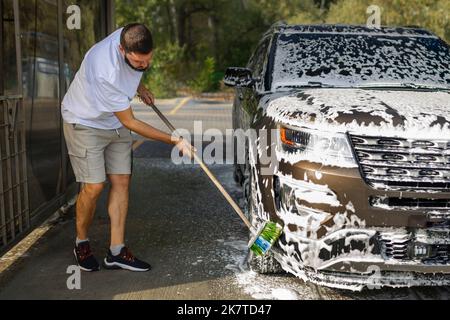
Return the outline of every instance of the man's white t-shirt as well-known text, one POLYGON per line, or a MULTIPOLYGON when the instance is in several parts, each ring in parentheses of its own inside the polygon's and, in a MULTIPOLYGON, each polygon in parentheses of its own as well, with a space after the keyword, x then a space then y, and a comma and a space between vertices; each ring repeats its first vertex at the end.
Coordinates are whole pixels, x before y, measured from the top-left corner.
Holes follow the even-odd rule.
POLYGON ((117 129, 122 127, 122 125, 114 113, 128 109, 140 83, 143 73, 134 70, 126 64, 119 50, 120 38, 122 29, 119 29, 103 40, 95 45, 87 52, 81 65, 62 102, 62 116, 65 122, 73 124, 79 124, 95 128, 104 129, 117 129))

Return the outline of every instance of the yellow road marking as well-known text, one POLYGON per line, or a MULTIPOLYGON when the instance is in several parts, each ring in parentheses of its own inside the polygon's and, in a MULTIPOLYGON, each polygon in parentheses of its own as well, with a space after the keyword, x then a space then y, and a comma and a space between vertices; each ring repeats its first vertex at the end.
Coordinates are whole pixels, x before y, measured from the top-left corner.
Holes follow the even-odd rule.
POLYGON ((31 247, 41 238, 46 234, 46 232, 52 228, 52 225, 47 221, 40 226, 33 230, 27 237, 22 240, 15 246, 6 253, 0 259, 0 275, 6 270, 8 269, 15 263, 24 256, 25 253, 30 250, 31 247))
POLYGON ((78 194, 69 200, 66 205, 62 207, 29 234, 2 256, 0 256, 0 278, 3 272, 11 268, 14 268, 13 265, 23 258, 28 251, 34 246, 36 242, 44 236, 49 230, 58 225, 58 219, 65 216, 70 208, 75 205, 78 194))
POLYGON ((187 97, 185 98, 181 101, 180 102, 174 109, 170 111, 169 115, 173 115, 175 114, 185 105, 191 100, 191 97, 187 97))

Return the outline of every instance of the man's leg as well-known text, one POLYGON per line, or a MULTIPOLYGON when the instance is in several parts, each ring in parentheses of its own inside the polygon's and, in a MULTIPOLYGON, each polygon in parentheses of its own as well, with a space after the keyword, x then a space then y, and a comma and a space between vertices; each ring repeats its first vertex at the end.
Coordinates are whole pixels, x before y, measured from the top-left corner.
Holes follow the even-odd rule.
POLYGON ((111 187, 108 202, 108 207, 111 223, 111 246, 107 256, 104 261, 104 267, 108 269, 125 269, 133 271, 149 271, 152 267, 147 263, 136 258, 126 246, 124 241, 125 237, 125 232, 126 220, 128 212, 129 188, 131 177, 131 175, 126 175, 112 174, 108 176, 111 182, 111 187))
POLYGON ((76 177, 76 181, 83 184, 76 203, 76 227, 77 239, 75 243, 74 254, 78 264, 83 271, 99 271, 99 264, 91 249, 88 237, 88 233, 94 217, 97 201, 101 194, 106 180, 106 175, 104 151, 110 142, 113 135, 110 131, 97 129, 77 124, 69 124, 64 121, 64 134, 73 170, 76 177))
POLYGON ((97 201, 104 187, 104 183, 100 183, 96 184, 84 184, 80 192, 76 205, 76 218, 77 238, 80 240, 84 240, 88 239, 88 232, 93 220, 94 215, 96 207, 97 201))
POLYGON ((124 175, 112 174, 108 176, 111 182, 111 187, 108 200, 108 210, 111 222, 111 247, 122 245, 124 245, 125 233, 126 220, 128 212, 129 190, 131 175, 124 175))
POLYGON ((81 269, 85 271, 99 271, 99 263, 95 258, 91 250, 90 244, 88 240, 88 232, 93 220, 97 201, 104 187, 104 183, 95 183, 93 184, 83 184, 82 188, 78 196, 76 207, 76 219, 77 239, 74 252, 77 262, 81 269))
POLYGON ((118 139, 106 147, 105 154, 106 165, 107 169, 106 172, 111 183, 111 187, 108 200, 108 210, 111 222, 111 245, 106 257, 103 262, 103 266, 108 269, 124 269, 134 271, 147 271, 152 268, 149 264, 136 258, 125 245, 125 230, 129 199, 129 191, 132 169, 132 139, 131 132, 124 127, 119 130, 118 139))

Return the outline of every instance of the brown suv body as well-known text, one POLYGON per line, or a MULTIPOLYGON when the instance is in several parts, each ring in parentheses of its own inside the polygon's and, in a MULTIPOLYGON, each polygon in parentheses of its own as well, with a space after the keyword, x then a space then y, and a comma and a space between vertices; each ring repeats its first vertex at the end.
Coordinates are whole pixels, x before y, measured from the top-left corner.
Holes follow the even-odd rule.
MULTIPOLYGON (((248 199, 249 215, 255 225, 267 219, 277 221, 284 226, 283 234, 273 255, 264 259, 275 259, 286 270, 306 280, 341 288, 358 289, 365 287, 428 285, 449 284, 450 266, 450 95, 448 89, 379 86, 356 87, 322 86, 316 88, 314 84, 297 88, 290 86, 279 91, 273 87, 277 73, 276 46, 280 34, 347 33, 361 33, 368 37, 412 37, 433 37, 420 30, 398 29, 384 29, 382 36, 362 27, 310 26, 277 26, 265 36, 248 66, 254 78, 259 76, 260 82, 246 87, 238 87, 233 112, 234 129, 255 129, 257 136, 248 140, 248 161, 242 165, 236 165, 236 175, 243 184, 248 199), (258 72, 258 63, 265 64, 258 72)), ((443 62, 448 66, 448 46, 444 44, 443 62)), ((449 69, 443 71, 443 80, 450 84, 449 69)))

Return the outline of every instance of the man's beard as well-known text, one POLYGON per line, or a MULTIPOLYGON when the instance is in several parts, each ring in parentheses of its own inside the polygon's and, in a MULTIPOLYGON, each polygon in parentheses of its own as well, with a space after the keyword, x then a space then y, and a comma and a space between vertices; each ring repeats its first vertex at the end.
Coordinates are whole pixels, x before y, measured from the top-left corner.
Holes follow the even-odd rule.
POLYGON ((134 67, 126 56, 124 57, 125 61, 129 67, 138 72, 142 72, 142 73, 148 70, 150 68, 146 67, 148 68, 138 68, 134 67))

